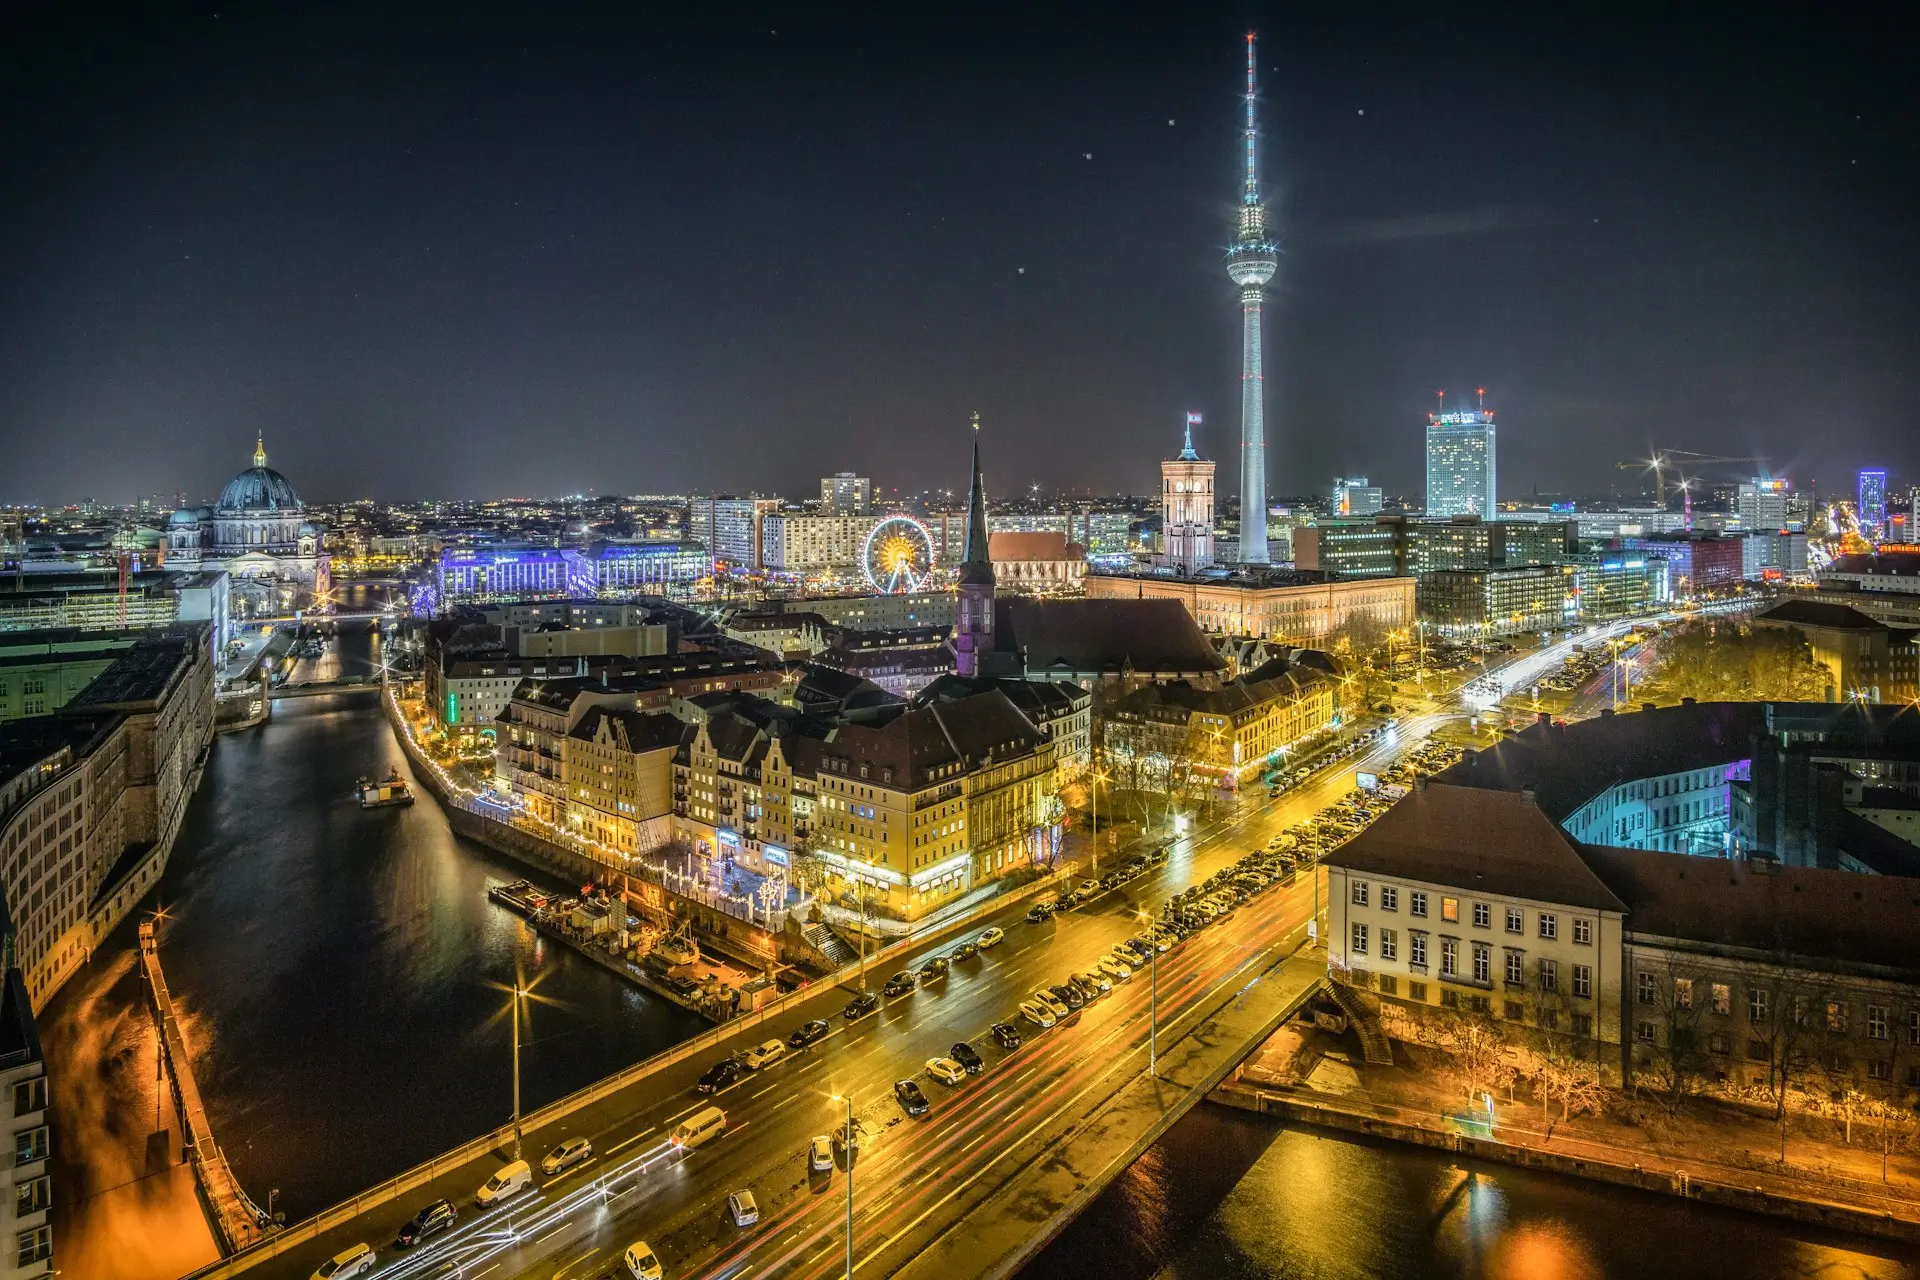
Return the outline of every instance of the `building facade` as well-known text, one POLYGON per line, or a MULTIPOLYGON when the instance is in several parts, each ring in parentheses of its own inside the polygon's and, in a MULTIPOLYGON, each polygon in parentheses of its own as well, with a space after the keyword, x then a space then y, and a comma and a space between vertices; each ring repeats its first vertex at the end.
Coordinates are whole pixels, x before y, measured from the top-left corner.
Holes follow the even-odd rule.
POLYGON ((1416 599, 1421 616, 1445 636, 1462 638, 1519 634, 1564 626, 1575 619, 1578 597, 1574 590, 1575 572, 1571 565, 1535 564, 1521 567, 1435 570, 1417 578, 1416 599))
POLYGON ((1488 410, 1430 414, 1426 431, 1426 515, 1431 519, 1470 514, 1492 522, 1496 510, 1497 453, 1494 414, 1488 410))
POLYGON ((1180 574, 1191 575, 1211 566, 1214 561, 1214 462, 1201 459, 1193 447, 1192 428, 1200 421, 1200 414, 1188 413, 1184 448, 1174 459, 1161 462, 1162 488, 1162 562, 1180 574))
POLYGON ((688 536, 706 549, 716 568, 751 569, 760 567, 761 522, 764 517, 779 510, 779 500, 720 495, 690 500, 687 517, 688 536))
POLYGON ((759 564, 770 572, 793 573, 827 570, 851 572, 861 564, 867 538, 879 522, 872 515, 769 512, 761 518, 759 564))
POLYGON ((1343 581, 1303 572, 1271 571, 1253 578, 1189 579, 1143 575, 1088 574, 1085 585, 1089 599, 1166 599, 1179 601, 1204 632, 1271 640, 1307 648, 1321 647, 1356 618, 1364 616, 1385 631, 1411 625, 1416 618, 1415 581, 1409 577, 1343 581))
POLYGON ((824 515, 842 515, 865 516, 873 513, 872 486, 870 478, 858 476, 850 472, 840 472, 820 480, 820 512, 824 515))
POLYGON ((237 618, 284 615, 328 603, 331 555, 322 547, 322 528, 307 519, 304 506, 285 477, 268 466, 263 442, 257 442, 252 466, 231 479, 213 507, 181 508, 170 515, 166 535, 165 561, 170 570, 224 572, 227 576, 227 613, 237 618))
POLYGON ((1337 518, 1366 517, 1380 513, 1383 506, 1383 495, 1380 487, 1371 485, 1366 477, 1335 478, 1330 495, 1330 513, 1337 518))

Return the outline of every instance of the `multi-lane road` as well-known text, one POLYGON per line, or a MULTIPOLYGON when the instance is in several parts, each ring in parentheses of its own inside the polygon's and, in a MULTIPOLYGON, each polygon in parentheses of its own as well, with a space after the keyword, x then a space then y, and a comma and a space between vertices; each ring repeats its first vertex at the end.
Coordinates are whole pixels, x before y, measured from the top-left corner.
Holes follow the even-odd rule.
MULTIPOLYGON (((824 1276, 845 1269, 847 1170, 839 1155, 831 1172, 808 1171, 808 1141, 844 1125, 847 1097, 866 1136, 854 1166, 855 1266, 884 1275, 948 1229, 1069 1126, 1146 1068, 1151 976, 1144 970, 1060 1026, 1042 1031, 1018 1016, 1017 1005, 1036 989, 1089 969, 1118 941, 1141 932, 1140 916, 1344 793, 1357 769, 1380 769, 1447 718, 1438 713, 1411 718, 1397 732, 1272 803, 1257 803, 1173 843, 1167 864, 1041 925, 1024 922, 1025 903, 1004 908, 886 968, 914 967, 991 925, 1005 930, 1006 940, 852 1024, 838 1014, 858 980, 760 1024, 702 1057, 669 1066, 615 1098, 524 1140, 531 1161, 567 1136, 589 1136, 596 1156, 501 1207, 480 1211, 472 1196, 498 1159, 456 1170, 417 1195, 374 1208, 247 1274, 303 1278, 340 1249, 362 1241, 377 1249, 379 1280, 439 1277, 570 1280, 625 1273, 620 1256, 635 1239, 649 1242, 669 1277, 824 1276), (818 1017, 830 1021, 828 1036, 710 1097, 692 1092, 698 1076, 718 1058, 818 1017), (457 1225, 409 1251, 391 1245, 404 1220, 440 1195, 461 1208, 457 1225), (727 1112, 726 1134, 691 1152, 671 1148, 665 1137, 680 1119, 709 1104, 727 1112), (984 1070, 951 1089, 928 1078, 923 1065, 964 1039, 984 1058, 984 1070), (893 1084, 913 1076, 932 1103, 930 1115, 909 1119, 893 1099, 893 1084), (727 1195, 750 1189, 761 1213, 756 1225, 737 1229, 725 1216, 727 1195), (997 1020, 1019 1025, 1025 1042, 1008 1051, 989 1034, 997 1020)), ((1158 957, 1160 1044, 1182 1035, 1207 999, 1273 964, 1297 946, 1316 903, 1315 876, 1303 875, 1291 886, 1270 890, 1158 957)), ((867 979, 876 990, 888 974, 877 969, 867 979)))

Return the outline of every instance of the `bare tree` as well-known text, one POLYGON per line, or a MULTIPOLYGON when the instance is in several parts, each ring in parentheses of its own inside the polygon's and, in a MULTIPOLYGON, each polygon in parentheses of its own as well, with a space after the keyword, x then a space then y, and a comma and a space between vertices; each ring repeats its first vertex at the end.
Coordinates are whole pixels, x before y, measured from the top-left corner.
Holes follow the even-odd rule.
POLYGON ((1683 972, 1674 957, 1667 956, 1636 970, 1636 984, 1642 981, 1640 974, 1652 975, 1652 1002, 1641 1001, 1638 1008, 1651 1013, 1655 1033, 1651 1042, 1641 1041, 1651 1073, 1670 1109, 1695 1090, 1709 1065, 1701 1025, 1703 1006, 1707 998, 1706 984, 1683 972))
POLYGON ((1489 1015, 1458 1011, 1429 1021, 1431 1042, 1450 1056, 1453 1069, 1469 1102, 1493 1095, 1507 1088, 1516 1077, 1518 1055, 1489 1015))
POLYGON ((1544 996, 1538 1010, 1539 1029, 1522 1054, 1521 1071, 1532 1079, 1541 1099, 1543 1131, 1549 1142, 1555 1127, 1578 1115, 1604 1113, 1612 1092, 1602 1081, 1597 1063, 1592 1059, 1588 1043, 1562 1029, 1562 1022, 1571 1023, 1571 1011, 1564 996, 1544 996), (1552 1113, 1557 1106, 1558 1119, 1552 1113))

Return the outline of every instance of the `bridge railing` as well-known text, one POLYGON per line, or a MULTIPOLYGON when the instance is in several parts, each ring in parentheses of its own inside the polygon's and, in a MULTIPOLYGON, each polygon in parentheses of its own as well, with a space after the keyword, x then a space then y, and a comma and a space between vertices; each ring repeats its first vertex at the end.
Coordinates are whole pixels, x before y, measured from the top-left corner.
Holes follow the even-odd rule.
MULTIPOLYGON (((512 1143, 513 1127, 508 1123, 457 1148, 434 1157, 228 1257, 196 1270, 182 1280, 223 1280, 315 1240, 336 1227, 421 1188, 512 1143)), ((833 978, 803 987, 600 1080, 522 1117, 523 1136, 546 1128, 688 1058, 710 1051, 721 1043, 828 994, 860 970, 859 961, 842 967, 833 978)), ((879 965, 947 936, 974 927, 973 913, 967 913, 920 933, 905 936, 866 957, 867 965, 879 965)), ((990 900, 996 906, 1007 906, 1052 885, 1049 877, 990 900)))

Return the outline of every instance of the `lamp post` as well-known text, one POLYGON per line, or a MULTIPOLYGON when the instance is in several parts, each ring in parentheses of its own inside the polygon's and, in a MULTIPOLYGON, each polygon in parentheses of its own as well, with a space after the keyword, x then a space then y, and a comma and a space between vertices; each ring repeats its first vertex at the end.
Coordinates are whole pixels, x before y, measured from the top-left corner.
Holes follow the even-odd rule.
POLYGON ((520 1009, 525 992, 521 974, 517 971, 512 996, 513 1053, 512 1060, 514 1158, 520 1159, 522 1154, 520 1045, 520 1009))
POLYGON ((845 1136, 847 1187, 847 1206, 845 1272, 846 1280, 852 1280, 854 1268, 854 1166, 853 1110, 851 1095, 831 1095, 832 1100, 843 1103, 846 1111, 845 1136))
POLYGON ((1150 1075, 1157 1077, 1157 958, 1158 950, 1157 939, 1153 936, 1152 915, 1143 909, 1138 913, 1140 919, 1149 924, 1148 945, 1150 960, 1150 1075))

